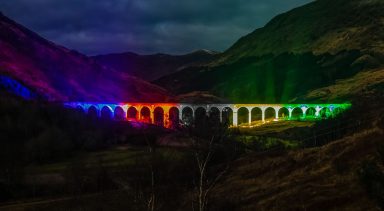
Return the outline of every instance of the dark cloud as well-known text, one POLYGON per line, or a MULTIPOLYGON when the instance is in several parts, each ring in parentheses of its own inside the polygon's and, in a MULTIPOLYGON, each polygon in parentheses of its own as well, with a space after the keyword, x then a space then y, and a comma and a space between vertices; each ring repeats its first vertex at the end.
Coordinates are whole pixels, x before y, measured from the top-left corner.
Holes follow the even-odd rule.
POLYGON ((177 54, 189 52, 198 49, 208 49, 222 51, 231 46, 236 40, 257 28, 261 27, 275 15, 311 1, 311 0, 184 0, 13 0, 11 1, 0 1, 0 10, 6 15, 40 34, 48 39, 72 49, 91 55, 117 52, 132 51, 145 54, 159 52, 177 54))

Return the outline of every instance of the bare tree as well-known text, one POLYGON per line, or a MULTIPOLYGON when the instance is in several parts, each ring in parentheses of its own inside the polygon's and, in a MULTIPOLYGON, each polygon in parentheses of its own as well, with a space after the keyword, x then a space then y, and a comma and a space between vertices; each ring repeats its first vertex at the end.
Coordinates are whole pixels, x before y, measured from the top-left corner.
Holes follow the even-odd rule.
POLYGON ((221 178, 222 178, 229 168, 229 161, 231 161, 236 153, 236 149, 228 137, 228 129, 226 125, 210 121, 208 118, 207 120, 194 127, 190 127, 189 130, 191 137, 191 142, 190 146, 194 158, 196 162, 197 174, 194 184, 195 184, 194 198, 192 206, 194 211, 197 207, 199 211, 207 210, 209 199, 213 189, 221 178), (196 202, 198 206, 194 206, 196 202))
POLYGON ((145 128, 143 128, 142 133, 143 131, 144 138, 146 142, 149 154, 149 159, 147 163, 148 167, 149 165, 150 174, 150 178, 151 182, 150 187, 150 194, 147 203, 147 210, 150 211, 154 211, 156 207, 156 197, 155 184, 156 186, 155 176, 154 163, 156 159, 155 150, 156 144, 156 140, 149 137, 147 133, 145 128))
POLYGON ((212 136, 210 140, 206 146, 205 146, 200 143, 195 142, 194 151, 194 157, 195 157, 198 169, 198 182, 196 188, 197 195, 198 201, 198 211, 205 211, 208 203, 208 198, 211 191, 215 186, 222 176, 224 175, 228 168, 228 165, 225 165, 225 168, 220 171, 216 174, 212 176, 208 176, 208 166, 215 152, 214 145, 215 136, 212 136))

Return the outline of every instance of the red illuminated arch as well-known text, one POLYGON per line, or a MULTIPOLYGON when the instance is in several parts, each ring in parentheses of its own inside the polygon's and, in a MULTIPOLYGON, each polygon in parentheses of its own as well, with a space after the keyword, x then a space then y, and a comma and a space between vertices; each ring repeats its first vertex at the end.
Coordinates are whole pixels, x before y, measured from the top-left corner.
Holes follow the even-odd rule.
POLYGON ((134 107, 129 107, 127 111, 127 116, 128 120, 138 120, 138 110, 134 107))

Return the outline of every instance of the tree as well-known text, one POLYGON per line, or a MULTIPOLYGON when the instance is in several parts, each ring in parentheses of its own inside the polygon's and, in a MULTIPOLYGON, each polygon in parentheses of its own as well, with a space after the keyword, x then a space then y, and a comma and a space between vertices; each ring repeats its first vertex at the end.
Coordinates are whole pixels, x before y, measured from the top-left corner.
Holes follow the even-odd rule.
POLYGON ((207 118, 203 121, 201 121, 193 126, 190 126, 186 128, 190 135, 190 149, 196 164, 196 175, 194 183, 194 195, 192 205, 194 211, 196 207, 195 203, 197 200, 197 208, 199 211, 203 211, 207 209, 210 195, 215 186, 218 182, 225 174, 229 167, 229 162, 236 158, 239 153, 239 144, 231 139, 230 131, 226 125, 219 122, 213 121, 209 118, 207 118))

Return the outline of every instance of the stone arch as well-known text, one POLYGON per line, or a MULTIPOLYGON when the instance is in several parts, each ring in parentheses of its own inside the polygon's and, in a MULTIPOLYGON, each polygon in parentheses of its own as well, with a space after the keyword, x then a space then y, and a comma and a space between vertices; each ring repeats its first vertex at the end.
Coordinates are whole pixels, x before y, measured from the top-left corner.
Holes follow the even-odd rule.
POLYGON ((319 115, 322 119, 326 119, 332 117, 332 112, 329 107, 323 107, 320 111, 319 113, 321 114, 319 115))
POLYGON ((216 124, 220 124, 221 120, 221 112, 219 108, 215 107, 211 107, 209 111, 209 118, 212 123, 216 124))
POLYGON ((154 124, 159 126, 164 127, 164 109, 160 107, 156 107, 153 112, 154 112, 154 124))
POLYGON ((151 111, 147 106, 143 106, 140 111, 140 121, 147 123, 151 123, 152 122, 151 117, 151 111))
POLYGON ((119 120, 120 121, 125 120, 126 117, 125 112, 120 106, 116 106, 114 113, 114 116, 115 120, 119 120))
POLYGON ((207 119, 207 113, 206 109, 202 107, 198 107, 198 109, 197 107, 194 113, 195 113, 195 123, 197 124, 204 123, 207 119))
POLYGON ((273 107, 270 107, 266 108, 264 112, 265 114, 265 120, 271 119, 275 119, 276 115, 276 111, 273 107))
POLYGON ((343 109, 339 107, 335 107, 332 112, 332 116, 335 117, 339 115, 343 112, 343 109))
POLYGON ((76 112, 81 113, 85 113, 85 108, 84 110, 83 106, 79 105, 77 105, 75 109, 76 112))
POLYGON ((182 121, 187 125, 189 125, 193 123, 194 119, 194 112, 192 108, 190 107, 184 107, 182 110, 182 121))
POLYGON ((127 111, 127 116, 128 120, 138 120, 138 112, 137 108, 132 106, 133 107, 129 107, 127 111))
POLYGON ((240 107, 242 108, 239 108, 237 112, 238 114, 238 125, 244 124, 248 124, 249 122, 249 109, 245 107, 240 107))
POLYGON ((252 123, 254 121, 261 121, 262 119, 262 109, 259 107, 254 107, 253 109, 252 107, 251 114, 251 119, 252 123))
POLYGON ((315 119, 316 117, 316 109, 313 107, 309 107, 306 111, 305 118, 308 119, 315 119))
POLYGON ((179 121, 180 123, 179 117, 180 112, 178 108, 176 107, 171 107, 169 110, 169 125, 170 123, 169 127, 175 129, 179 127, 179 121))
POLYGON ((222 114, 222 123, 228 125, 233 125, 233 110, 229 107, 225 107, 224 109, 223 107, 222 114))
POLYGON ((101 110, 101 118, 104 119, 112 119, 113 115, 113 113, 112 109, 108 106, 103 106, 101 110))
POLYGON ((289 118, 289 109, 285 107, 283 107, 279 109, 278 113, 278 117, 282 119, 286 119, 289 118))
POLYGON ((292 114, 291 119, 293 119, 297 120, 302 118, 303 116, 303 112, 301 108, 302 107, 296 107, 292 110, 292 114))
POLYGON ((89 107, 88 110, 87 115, 91 117, 96 118, 98 117, 98 108, 97 110, 96 106, 93 105, 89 107))

